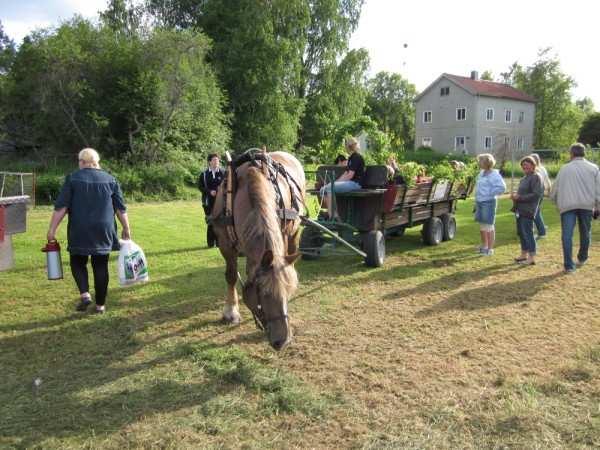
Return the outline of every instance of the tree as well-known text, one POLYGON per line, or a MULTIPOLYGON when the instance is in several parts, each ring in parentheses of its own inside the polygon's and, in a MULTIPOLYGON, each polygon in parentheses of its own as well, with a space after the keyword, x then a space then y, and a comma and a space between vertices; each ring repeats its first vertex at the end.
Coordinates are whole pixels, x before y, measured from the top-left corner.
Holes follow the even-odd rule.
POLYGON ((600 112, 596 112, 587 116, 584 120, 580 130, 579 131, 579 142, 589 145, 593 147, 600 147, 600 112))
POLYGON ((22 151, 34 151, 42 161, 48 161, 51 156, 71 153, 86 145, 100 148, 103 155, 144 162, 166 161, 177 150, 205 153, 228 144, 227 119, 222 111, 224 99, 212 70, 205 60, 210 43, 203 34, 191 31, 170 31, 157 29, 148 34, 123 33, 121 29, 105 25, 97 26, 81 18, 75 18, 53 31, 42 31, 29 36, 20 47, 8 76, 7 102, 8 108, 4 122, 8 133, 22 151))
POLYGON ((389 135, 393 148, 412 148, 414 144, 415 112, 414 101, 417 94, 415 86, 410 83, 399 74, 380 72, 367 83, 368 94, 367 101, 368 113, 377 123, 380 130, 389 135))
POLYGON ((583 112, 586 117, 594 113, 595 112, 595 108, 592 99, 588 97, 583 97, 585 98, 580 99, 575 102, 576 106, 580 108, 583 112))
POLYGON ((515 62, 509 71, 515 86, 537 99, 534 144, 537 148, 555 148, 568 146, 577 136, 577 132, 583 119, 583 115, 573 104, 571 100, 571 89, 577 85, 572 78, 562 72, 560 68, 560 63, 557 58, 550 55, 551 48, 541 49, 538 55, 538 60, 532 65, 524 69, 515 62))
MULTIPOLYGON (((332 133, 316 128, 321 126, 330 127, 324 115, 333 112, 343 122, 357 118, 356 109, 348 105, 360 103, 360 96, 342 95, 335 83, 347 76, 347 60, 359 60, 356 70, 360 72, 364 58, 361 53, 347 54, 349 37, 357 25, 364 0, 251 0, 205 0, 201 2, 189 0, 147 0, 149 9, 161 26, 183 28, 196 28, 204 30, 215 42, 212 57, 222 83, 229 95, 229 111, 232 116, 234 145, 240 147, 262 143, 287 146, 297 143, 315 146, 332 133)), ((359 78, 364 74, 358 73, 354 78, 359 78)))
POLYGON ((493 73, 491 71, 487 70, 483 72, 480 78, 481 80, 490 81, 494 81, 493 73))
POLYGON ((16 51, 14 41, 5 33, 1 20, 0 23, 0 76, 5 75, 9 70, 15 55, 16 51))

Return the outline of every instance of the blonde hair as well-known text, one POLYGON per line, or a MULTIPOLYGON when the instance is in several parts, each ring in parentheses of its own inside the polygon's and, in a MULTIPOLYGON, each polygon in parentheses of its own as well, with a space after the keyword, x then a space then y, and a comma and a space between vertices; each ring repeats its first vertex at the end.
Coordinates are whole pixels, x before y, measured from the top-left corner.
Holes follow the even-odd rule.
POLYGON ((479 154, 477 157, 478 164, 486 170, 490 170, 494 167, 496 163, 495 159, 493 155, 488 153, 483 153, 485 154, 479 154))
POLYGON ((361 148, 360 147, 358 140, 354 137, 350 137, 346 139, 345 144, 345 145, 347 149, 351 149, 357 151, 361 148))
POLYGON ((79 161, 81 161, 95 168, 99 168, 100 157, 97 151, 91 148, 84 148, 79 152, 78 157, 79 161))
POLYGON ((537 166, 540 166, 541 164, 541 160, 540 156, 536 153, 533 153, 529 155, 532 159, 533 158, 536 163, 537 166))

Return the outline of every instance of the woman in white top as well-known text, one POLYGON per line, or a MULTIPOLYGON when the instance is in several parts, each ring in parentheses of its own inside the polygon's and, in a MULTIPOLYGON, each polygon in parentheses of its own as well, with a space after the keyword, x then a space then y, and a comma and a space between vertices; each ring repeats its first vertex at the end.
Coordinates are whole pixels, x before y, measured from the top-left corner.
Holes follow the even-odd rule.
MULTIPOLYGON (((541 159, 539 155, 533 152, 530 156, 536 161, 537 165, 536 170, 541 177, 544 189, 544 196, 549 195, 552 184, 550 178, 546 169, 541 163, 541 159)), ((537 232, 536 240, 545 239, 547 230, 542 217, 541 205, 543 201, 543 196, 538 206, 536 216, 535 214, 534 222, 537 232)))

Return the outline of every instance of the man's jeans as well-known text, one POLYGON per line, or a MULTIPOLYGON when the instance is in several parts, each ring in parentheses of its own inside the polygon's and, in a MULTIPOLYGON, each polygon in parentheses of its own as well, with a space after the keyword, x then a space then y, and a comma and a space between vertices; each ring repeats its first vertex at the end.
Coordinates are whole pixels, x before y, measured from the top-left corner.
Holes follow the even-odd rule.
POLYGON ((533 233, 533 226, 534 222, 533 219, 520 216, 516 220, 517 228, 517 233, 520 239, 521 247, 521 251, 529 253, 530 256, 535 256, 536 252, 536 242, 533 233))
POLYGON ((543 220, 542 213, 541 205, 543 200, 540 200, 534 220, 535 226, 537 230, 538 236, 545 236, 546 234, 546 228, 543 220))
POLYGON ((578 222, 580 239, 580 246, 577 256, 578 262, 585 262, 588 258, 588 252, 591 240, 591 228, 592 210, 576 209, 561 214, 561 219, 562 241, 565 270, 573 270, 575 267, 572 257, 572 244, 574 230, 576 222, 578 222))

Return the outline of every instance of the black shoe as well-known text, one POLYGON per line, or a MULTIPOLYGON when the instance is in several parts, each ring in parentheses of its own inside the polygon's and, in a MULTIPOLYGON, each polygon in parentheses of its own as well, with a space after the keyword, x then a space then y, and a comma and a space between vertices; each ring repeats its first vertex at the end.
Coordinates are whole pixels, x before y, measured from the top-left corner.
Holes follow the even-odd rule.
POLYGON ((81 312, 85 312, 90 304, 91 304, 91 299, 89 298, 82 299, 84 298, 82 298, 78 304, 76 306, 76 310, 81 312))

